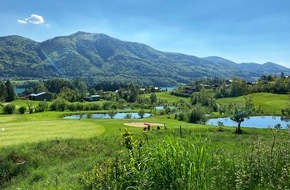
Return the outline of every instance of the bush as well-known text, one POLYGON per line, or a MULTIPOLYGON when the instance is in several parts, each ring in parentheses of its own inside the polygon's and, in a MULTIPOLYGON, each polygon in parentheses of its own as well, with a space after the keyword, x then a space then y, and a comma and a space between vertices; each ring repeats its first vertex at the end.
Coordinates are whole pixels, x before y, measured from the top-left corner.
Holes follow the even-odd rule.
POLYGON ((200 107, 195 107, 190 113, 188 118, 188 122, 191 123, 197 123, 204 122, 205 120, 205 111, 200 107))
POLYGON ((84 105, 80 103, 77 103, 75 106, 75 111, 83 111, 84 109, 84 105))
POLYGON ((69 111, 77 111, 76 106, 75 104, 71 103, 70 103, 67 108, 69 111))
POLYGON ((131 113, 127 113, 124 117, 124 119, 131 119, 132 118, 132 114, 131 113))
POLYGON ((20 114, 24 114, 26 110, 26 107, 24 106, 20 106, 22 107, 19 107, 18 111, 20 114))
POLYGON ((89 106, 89 109, 92 110, 100 110, 101 108, 101 106, 100 105, 95 103, 91 103, 89 106))
POLYGON ((69 104, 69 102, 61 98, 56 99, 52 104, 51 103, 50 110, 55 111, 62 111, 66 110, 69 104))
POLYGON ((3 111, 5 114, 13 114, 15 111, 15 105, 11 104, 8 104, 4 106, 3 111))
POLYGON ((187 119, 187 115, 183 112, 179 112, 181 113, 178 113, 177 117, 179 121, 186 121, 187 119))
POLYGON ((141 117, 139 118, 143 118, 145 114, 145 112, 142 108, 138 113, 138 115, 141 117))
POLYGON ((110 102, 104 102, 102 106, 104 110, 108 110, 112 108, 111 107, 112 103, 110 102))
POLYGON ((48 109, 48 105, 47 102, 40 102, 38 105, 38 107, 36 109, 37 112, 43 112, 48 109))

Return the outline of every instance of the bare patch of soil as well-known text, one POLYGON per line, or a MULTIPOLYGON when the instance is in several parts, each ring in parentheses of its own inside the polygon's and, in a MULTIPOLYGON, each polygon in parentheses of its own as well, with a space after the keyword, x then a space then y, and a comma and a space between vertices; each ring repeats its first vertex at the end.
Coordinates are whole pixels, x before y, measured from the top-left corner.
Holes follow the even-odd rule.
POLYGON ((165 125, 162 123, 158 123, 144 122, 131 122, 129 123, 125 123, 123 124, 127 126, 138 127, 147 127, 148 125, 153 126, 160 126, 160 127, 165 125))

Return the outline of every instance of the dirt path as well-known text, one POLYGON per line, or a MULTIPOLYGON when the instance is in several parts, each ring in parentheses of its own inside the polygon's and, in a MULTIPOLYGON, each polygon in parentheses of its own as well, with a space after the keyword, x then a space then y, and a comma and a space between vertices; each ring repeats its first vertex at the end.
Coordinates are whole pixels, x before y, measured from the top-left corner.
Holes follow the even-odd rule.
POLYGON ((162 126, 163 128, 164 124, 162 123, 158 123, 144 122, 132 122, 128 123, 124 123, 124 125, 128 126, 137 127, 147 127, 148 125, 153 126, 159 126, 161 127, 162 126))

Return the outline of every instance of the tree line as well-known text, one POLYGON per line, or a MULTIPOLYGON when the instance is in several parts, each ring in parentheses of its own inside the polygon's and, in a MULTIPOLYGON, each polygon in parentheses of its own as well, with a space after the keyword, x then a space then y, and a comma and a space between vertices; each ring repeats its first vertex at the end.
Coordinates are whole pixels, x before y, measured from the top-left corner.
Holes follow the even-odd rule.
POLYGON ((11 102, 16 99, 16 95, 14 91, 14 88, 10 80, 5 81, 7 82, 1 82, 0 87, 0 102, 11 102))

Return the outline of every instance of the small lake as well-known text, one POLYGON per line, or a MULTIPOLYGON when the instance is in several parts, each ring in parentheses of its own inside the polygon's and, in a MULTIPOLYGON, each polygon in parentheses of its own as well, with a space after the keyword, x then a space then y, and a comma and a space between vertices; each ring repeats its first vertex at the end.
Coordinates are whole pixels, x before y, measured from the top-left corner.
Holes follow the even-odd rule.
MULTIPOLYGON (((131 119, 138 119, 141 117, 137 114, 139 113, 116 113, 113 118, 114 119, 123 119, 129 114, 131 115, 131 119)), ((110 115, 108 114, 104 114, 98 113, 100 114, 92 114, 92 118, 97 119, 111 119, 110 115)), ((77 114, 73 115, 72 115, 64 117, 64 119, 80 119, 82 115, 82 118, 87 118, 87 115, 85 114, 83 115, 77 114)), ((146 118, 151 116, 151 114, 149 113, 145 113, 143 117, 146 118)))
POLYGON ((23 88, 17 87, 15 88, 14 89, 14 90, 16 94, 20 94, 24 92, 26 89, 27 88, 23 88))
POLYGON ((163 91, 168 91, 168 92, 172 91, 176 89, 176 87, 161 87, 159 88, 163 91))
MULTIPOLYGON (((165 110, 165 107, 163 106, 157 106, 153 108, 156 110, 165 110)), ((171 106, 169 107, 172 111, 174 109, 178 109, 178 107, 171 106)))
MULTIPOLYGON (((252 116, 254 117, 250 117, 243 122, 241 124, 242 127, 247 127, 264 128, 268 128, 269 126, 272 128, 276 125, 280 123, 282 128, 286 128, 288 123, 290 126, 290 121, 282 120, 282 117, 278 116, 252 116)), ((236 127, 237 125, 237 123, 233 121, 229 118, 218 118, 214 119, 209 119, 206 123, 207 125, 211 125, 218 126, 218 121, 223 123, 225 127, 226 126, 232 126, 236 127)))

